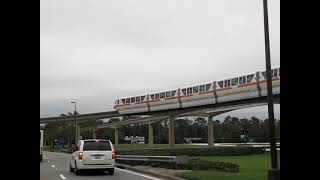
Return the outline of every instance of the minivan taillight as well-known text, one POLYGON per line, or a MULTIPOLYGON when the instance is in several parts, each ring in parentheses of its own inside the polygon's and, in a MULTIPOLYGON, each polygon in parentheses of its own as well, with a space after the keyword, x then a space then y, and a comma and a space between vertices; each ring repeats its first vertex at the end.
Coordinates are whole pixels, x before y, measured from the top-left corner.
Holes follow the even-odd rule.
POLYGON ((116 153, 113 149, 112 154, 112 159, 115 159, 116 153))
POLYGON ((78 158, 81 159, 83 158, 83 152, 81 151, 80 150, 78 158))

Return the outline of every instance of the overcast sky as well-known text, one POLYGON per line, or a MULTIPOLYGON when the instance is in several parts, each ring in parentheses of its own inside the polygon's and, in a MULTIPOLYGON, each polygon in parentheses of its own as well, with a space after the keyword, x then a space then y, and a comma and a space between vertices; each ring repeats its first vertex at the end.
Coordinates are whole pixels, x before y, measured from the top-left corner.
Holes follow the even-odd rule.
MULTIPOLYGON (((262 0, 41 0, 40 15, 40 117, 56 116, 60 114, 73 111, 73 106, 70 101, 76 100, 78 104, 78 110, 79 114, 114 110, 112 106, 116 98, 143 94, 212 81, 265 69, 265 62, 262 0)), ((280 0, 269 0, 269 19, 272 66, 280 66, 280 0)), ((237 115, 250 117, 256 113, 260 116, 267 115, 266 106, 233 112, 237 115)), ((280 106, 275 106, 276 118, 279 118, 280 106)))

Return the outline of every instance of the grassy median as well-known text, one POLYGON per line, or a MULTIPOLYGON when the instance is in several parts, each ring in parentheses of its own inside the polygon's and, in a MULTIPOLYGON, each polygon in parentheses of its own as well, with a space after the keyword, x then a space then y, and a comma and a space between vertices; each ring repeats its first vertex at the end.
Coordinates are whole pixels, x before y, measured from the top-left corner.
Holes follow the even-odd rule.
MULTIPOLYGON (((178 174, 179 177, 181 177, 192 180, 209 180, 213 179, 226 180, 267 180, 267 172, 270 167, 271 169, 271 156, 269 151, 268 153, 256 155, 236 156, 214 156, 196 157, 204 160, 228 162, 240 165, 240 169, 238 173, 231 173, 215 171, 194 171, 178 174)), ((278 159, 280 163, 280 152, 278 152, 278 159)))
MULTIPOLYGON (((113 144, 114 148, 118 149, 122 149, 139 148, 169 148, 169 145, 167 144, 151 144, 153 145, 145 144, 119 144, 117 145, 113 144)), ((205 147, 209 147, 206 145, 199 145, 183 144, 176 144, 175 147, 205 147)))

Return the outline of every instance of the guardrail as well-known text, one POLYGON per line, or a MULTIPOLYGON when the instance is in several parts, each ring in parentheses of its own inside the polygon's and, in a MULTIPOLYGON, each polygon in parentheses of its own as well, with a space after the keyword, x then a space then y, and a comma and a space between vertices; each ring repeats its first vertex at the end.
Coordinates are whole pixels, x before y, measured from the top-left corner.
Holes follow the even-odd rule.
POLYGON ((173 162, 179 164, 185 164, 187 163, 189 159, 188 156, 145 156, 127 155, 116 155, 116 160, 134 161, 140 161, 157 162, 173 162))

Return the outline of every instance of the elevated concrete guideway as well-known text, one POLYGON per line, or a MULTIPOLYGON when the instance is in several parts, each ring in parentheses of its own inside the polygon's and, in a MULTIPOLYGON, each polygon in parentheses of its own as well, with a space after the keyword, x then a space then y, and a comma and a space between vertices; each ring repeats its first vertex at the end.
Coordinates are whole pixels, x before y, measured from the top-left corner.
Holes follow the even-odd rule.
MULTIPOLYGON (((171 113, 167 113, 167 115, 159 116, 154 116, 138 118, 128 120, 124 120, 117 122, 109 123, 95 127, 89 127, 85 130, 90 130, 93 132, 93 136, 95 139, 95 131, 106 128, 114 128, 115 132, 115 143, 118 144, 118 129, 119 127, 137 123, 144 124, 148 124, 149 132, 148 134, 149 144, 153 144, 153 128, 152 124, 159 121, 164 120, 169 120, 169 147, 175 147, 175 129, 174 131, 175 123, 175 118, 182 117, 191 116, 195 116, 208 117, 208 146, 213 148, 214 144, 214 139, 213 132, 214 126, 213 117, 227 112, 240 109, 260 106, 267 105, 267 102, 260 101, 250 101, 250 103, 246 102, 240 103, 233 105, 224 106, 212 108, 205 108, 184 113, 172 115, 171 113)), ((275 102, 279 103, 279 99, 275 102)))
MULTIPOLYGON (((180 117, 193 116, 197 116, 208 117, 208 146, 213 148, 214 144, 213 128, 214 129, 213 117, 234 110, 252 107, 267 105, 267 97, 261 97, 241 100, 208 105, 185 108, 181 109, 177 109, 161 111, 123 115, 120 114, 116 111, 104 112, 88 114, 78 115, 76 120, 81 121, 96 120, 115 117, 139 115, 146 115, 150 117, 143 117, 125 120, 122 120, 118 122, 109 123, 95 127, 85 127, 81 130, 91 130, 93 134, 92 137, 96 139, 96 131, 100 129, 107 128, 114 128, 115 136, 115 144, 118 144, 118 128, 122 126, 138 123, 149 124, 149 138, 149 144, 153 144, 153 129, 152 124, 161 120, 169 120, 169 135, 168 139, 170 148, 175 148, 175 118, 180 117)), ((40 123, 56 122, 63 121, 63 122, 74 121, 74 116, 68 116, 66 117, 61 117, 41 118, 40 123)), ((280 94, 278 95, 274 95, 274 103, 280 103, 280 94)), ((79 137, 80 135, 80 129, 79 131, 79 137)))
MULTIPOLYGON (((176 116, 180 116, 182 115, 186 116, 190 113, 194 115, 194 111, 202 111, 205 109, 216 109, 228 107, 233 106, 252 105, 259 103, 266 103, 267 101, 267 97, 266 96, 262 97, 240 100, 236 101, 226 102, 215 104, 205 105, 199 106, 180 109, 173 109, 160 111, 150 112, 138 113, 126 115, 122 115, 120 114, 116 111, 102 112, 85 114, 77 115, 77 121, 79 122, 83 121, 96 120, 109 118, 126 116, 135 115, 141 115, 162 116, 167 116, 169 112, 170 114, 176 116)), ((63 117, 56 117, 40 118, 40 123, 61 122, 73 122, 74 120, 74 116, 67 116, 63 117)), ((274 102, 276 103, 280 103, 280 95, 274 95, 274 102)))
MULTIPOLYGON (((108 112, 103 112, 93 113, 77 115, 77 120, 78 122, 81 121, 95 120, 109 118, 123 116, 116 111, 110 111, 108 112)), ((60 122, 66 122, 75 121, 74 116, 66 116, 62 117, 56 117, 40 118, 40 123, 60 122)))

